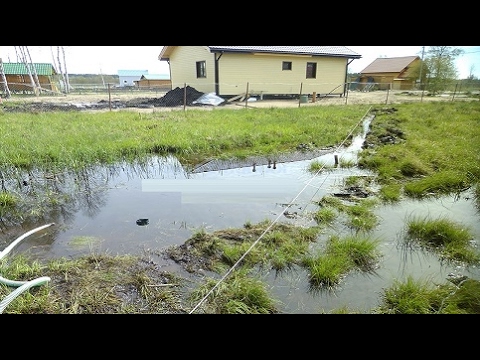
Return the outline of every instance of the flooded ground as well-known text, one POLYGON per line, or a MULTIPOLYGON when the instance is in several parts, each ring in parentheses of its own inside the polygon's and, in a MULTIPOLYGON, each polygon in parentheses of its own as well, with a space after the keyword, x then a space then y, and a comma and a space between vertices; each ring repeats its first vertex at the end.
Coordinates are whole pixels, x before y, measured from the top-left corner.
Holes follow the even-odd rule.
MULTIPOLYGON (((13 181, 21 184, 19 191, 25 197, 46 201, 48 193, 65 200, 60 206, 56 206, 41 219, 41 223, 31 223, 26 215, 23 224, 14 225, 4 221, 0 225, 0 249, 4 248, 21 234, 37 226, 55 221, 55 226, 33 235, 18 245, 12 253, 27 253, 41 260, 60 257, 73 258, 96 252, 112 254, 148 254, 153 257, 167 247, 184 243, 192 234, 201 229, 208 231, 241 227, 248 222, 254 223, 267 220, 292 222, 302 227, 313 223, 306 214, 317 209, 313 202, 340 189, 346 176, 368 176, 373 174, 356 168, 337 168, 316 176, 306 170, 312 161, 334 164, 335 156, 355 159, 363 140, 357 137, 349 148, 327 151, 307 159, 299 160, 258 158, 254 161, 246 160, 245 166, 231 168, 219 162, 205 164, 194 171, 186 171, 174 157, 152 158, 138 164, 120 164, 109 167, 93 167, 80 173, 62 174, 20 173, 13 181)), ((450 274, 463 274, 480 281, 480 269, 455 267, 444 264, 434 255, 417 250, 406 249, 400 245, 405 223, 412 216, 437 218, 445 216, 470 228, 478 244, 480 237, 480 215, 474 204, 472 194, 466 193, 459 197, 444 197, 440 199, 419 201, 405 200, 397 204, 378 206, 375 211, 381 222, 369 236, 379 239, 382 258, 375 274, 352 273, 348 275, 334 292, 311 293, 304 268, 295 269, 279 274, 272 272, 264 275, 273 296, 282 302, 281 311, 287 313, 314 313, 327 312, 344 306, 366 313, 378 305, 382 289, 391 286, 394 280, 402 280, 408 276, 444 283, 450 274)), ((327 230, 322 236, 326 238, 329 234, 347 235, 352 231, 340 224, 327 230)), ((178 270, 173 263, 159 256, 156 260, 167 270, 178 270)))

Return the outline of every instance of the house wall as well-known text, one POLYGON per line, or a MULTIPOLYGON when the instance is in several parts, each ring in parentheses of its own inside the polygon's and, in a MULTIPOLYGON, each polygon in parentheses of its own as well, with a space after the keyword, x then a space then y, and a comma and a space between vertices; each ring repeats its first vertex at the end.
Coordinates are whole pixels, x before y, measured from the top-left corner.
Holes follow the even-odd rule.
POLYGON ((250 94, 279 95, 308 94, 315 92, 319 94, 343 94, 346 69, 346 59, 329 57, 309 57, 291 56, 236 54, 224 54, 220 60, 220 94, 225 95, 237 95, 246 91, 247 83, 250 94), (306 79, 306 72, 307 62, 317 63, 316 79, 306 79), (292 70, 282 70, 282 64, 285 60, 292 63, 292 70))
POLYGON ((203 46, 177 46, 170 56, 170 75, 173 89, 178 87, 183 88, 185 83, 189 86, 194 88, 198 91, 205 93, 215 92, 214 54, 210 53, 207 47, 203 46), (206 73, 207 77, 199 79, 196 76, 196 61, 206 61, 206 73))
MULTIPOLYGON (((343 94, 347 63, 347 59, 343 58, 261 54, 257 55, 247 54, 224 53, 219 60, 219 96, 233 96, 245 93, 248 84, 248 90, 250 95, 284 95, 301 94, 311 94, 316 91, 317 95, 324 94, 343 94), (317 72, 316 79, 306 79, 306 62, 317 62, 317 72), (282 61, 292 61, 292 70, 282 71, 282 61)), ((215 92, 215 65, 214 54, 210 53, 206 46, 178 46, 170 56, 170 67, 172 83, 172 88, 178 87, 183 88, 184 83, 204 93, 215 92), (207 77, 203 79, 196 79, 196 62, 206 60, 207 70, 207 77)))
POLYGON ((403 72, 399 73, 394 73, 390 72, 386 73, 362 73, 361 79, 361 83, 367 83, 369 78, 373 78, 373 82, 377 83, 376 88, 380 90, 386 90, 390 89, 399 90, 409 90, 413 88, 415 84, 415 78, 411 78, 413 70, 416 66, 421 60, 417 59, 412 62, 403 72))
POLYGON ((172 84, 170 80, 152 80, 143 79, 136 81, 136 83, 137 87, 142 88, 159 88, 171 90, 171 86, 172 84))
POLYGON ((376 89, 381 90, 389 90, 394 80, 398 75, 397 73, 362 73, 361 81, 362 83, 366 83, 369 79, 373 79, 373 82, 376 83, 376 89))
POLYGON ((360 81, 362 84, 366 84, 369 78, 373 78, 373 82, 376 83, 376 89, 381 90, 391 90, 389 89, 398 90, 409 90, 413 88, 416 81, 397 76, 399 74, 385 73, 379 73, 371 74, 363 73, 360 81))
MULTIPOLYGON (((33 93, 32 85, 31 83, 30 76, 26 75, 17 75, 7 74, 5 75, 9 90, 14 93, 33 93)), ((51 82, 50 77, 42 75, 37 75, 40 86, 44 89, 55 91, 59 91, 58 90, 55 84, 51 82)))
POLYGON ((394 79, 392 86, 392 89, 395 90, 412 90, 414 87, 414 81, 398 79, 394 79))

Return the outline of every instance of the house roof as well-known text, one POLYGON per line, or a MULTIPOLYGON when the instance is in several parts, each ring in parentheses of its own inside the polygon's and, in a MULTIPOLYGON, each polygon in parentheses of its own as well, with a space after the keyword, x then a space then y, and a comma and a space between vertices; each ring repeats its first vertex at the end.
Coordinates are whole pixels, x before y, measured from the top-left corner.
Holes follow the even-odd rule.
POLYGON ((140 77, 143 75, 148 74, 148 70, 118 70, 117 72, 118 76, 131 76, 140 77))
MULTIPOLYGON (((352 51, 346 47, 342 46, 208 46, 210 52, 215 53, 217 52, 222 53, 228 52, 233 53, 267 53, 276 54, 299 55, 326 56, 343 57, 355 59, 361 58, 361 55, 352 51)), ((171 53, 175 47, 173 46, 164 46, 158 58, 160 60, 169 60, 171 53)))
POLYGON ((406 68, 415 60, 420 57, 416 56, 408 56, 404 57, 382 58, 378 58, 369 65, 363 69, 360 73, 398 73, 402 72, 406 68))
POLYGON ((28 69, 26 65, 28 65, 33 74, 33 69, 32 64, 34 67, 37 75, 43 76, 47 76, 56 75, 57 73, 55 69, 52 64, 48 63, 3 63, 3 67, 5 75, 29 75, 28 69))
POLYGON ((146 75, 142 75, 140 79, 151 80, 170 80, 170 76, 167 74, 144 74, 146 75))

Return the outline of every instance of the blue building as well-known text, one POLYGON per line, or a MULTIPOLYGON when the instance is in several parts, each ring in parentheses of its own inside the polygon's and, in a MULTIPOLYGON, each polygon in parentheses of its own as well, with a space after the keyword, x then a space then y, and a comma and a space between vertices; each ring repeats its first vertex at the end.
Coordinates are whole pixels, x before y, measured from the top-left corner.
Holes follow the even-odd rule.
POLYGON ((119 86, 122 87, 128 87, 132 86, 132 87, 136 85, 135 82, 141 79, 143 75, 148 75, 148 70, 118 70, 119 82, 119 86))

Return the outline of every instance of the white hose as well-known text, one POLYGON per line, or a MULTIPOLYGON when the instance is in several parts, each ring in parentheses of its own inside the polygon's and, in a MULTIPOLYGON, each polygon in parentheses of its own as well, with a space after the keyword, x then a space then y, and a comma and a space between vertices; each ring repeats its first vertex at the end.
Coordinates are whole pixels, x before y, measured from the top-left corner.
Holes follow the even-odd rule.
POLYGON ((31 230, 19 237, 8 246, 1 252, 0 253, 0 260, 5 256, 21 241, 32 234, 39 231, 51 226, 55 224, 56 223, 51 223, 36 228, 32 230, 31 230))
POLYGON ((37 286, 43 285, 44 284, 51 280, 49 277, 41 277, 25 282, 25 283, 17 288, 9 294, 2 300, 0 302, 0 314, 2 314, 5 308, 18 296, 24 292, 32 287, 37 286))
MULTIPOLYGON (((46 283, 51 280, 49 277, 41 277, 28 281, 20 281, 10 280, 0 276, 0 283, 12 287, 18 287, 4 298, 0 302, 0 314, 2 314, 5 308, 18 296, 24 292, 32 287, 42 285, 46 283)), ((31 230, 19 237, 3 250, 0 254, 0 260, 4 257, 21 241, 30 235, 53 225, 55 223, 51 223, 36 228, 31 230)))

